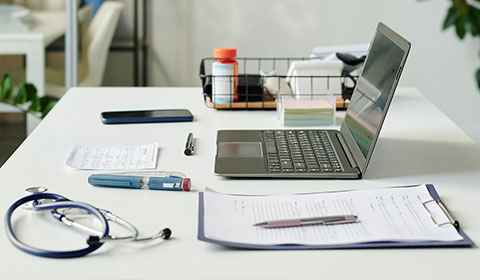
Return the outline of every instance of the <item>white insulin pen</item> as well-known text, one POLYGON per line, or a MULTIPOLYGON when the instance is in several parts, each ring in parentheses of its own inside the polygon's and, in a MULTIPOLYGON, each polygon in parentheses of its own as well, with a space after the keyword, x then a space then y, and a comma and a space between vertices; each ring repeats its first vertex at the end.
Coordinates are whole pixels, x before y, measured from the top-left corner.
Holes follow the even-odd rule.
POLYGON ((137 175, 128 175, 127 173, 109 174, 93 174, 88 177, 88 183, 94 186, 106 187, 127 188, 142 189, 163 190, 186 191, 190 190, 191 181, 190 178, 186 178, 181 172, 166 172, 161 172, 137 173, 137 175))

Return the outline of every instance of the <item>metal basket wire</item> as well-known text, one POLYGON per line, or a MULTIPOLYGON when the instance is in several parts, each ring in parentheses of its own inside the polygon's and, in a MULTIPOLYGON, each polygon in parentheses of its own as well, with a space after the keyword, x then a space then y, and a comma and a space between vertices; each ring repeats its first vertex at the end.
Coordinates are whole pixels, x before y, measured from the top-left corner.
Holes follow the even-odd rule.
POLYGON ((263 58, 241 57, 235 59, 238 63, 238 75, 218 76, 213 76, 211 66, 216 58, 202 58, 200 65, 200 72, 199 76, 201 80, 205 104, 209 107, 217 109, 239 109, 243 110, 248 109, 266 110, 271 109, 276 109, 277 104, 276 99, 279 94, 292 95, 291 89, 285 89, 281 83, 281 79, 295 79, 298 84, 309 85, 310 88, 302 93, 305 98, 319 94, 321 90, 325 90, 325 86, 337 99, 337 109, 346 109, 356 81, 356 77, 348 74, 336 75, 328 75, 288 76, 288 70, 291 63, 295 61, 302 61, 316 59, 307 57, 281 57, 263 58), (230 95, 230 99, 235 101, 227 103, 215 103, 212 97, 212 84, 216 78, 228 78, 231 84, 238 82, 238 96, 234 96, 233 92, 227 93, 230 95), (264 83, 268 79, 274 79, 278 80, 278 87, 273 89, 267 90, 264 83), (324 86, 320 89, 317 85, 321 81, 324 86), (333 88, 332 84, 341 85, 333 88))

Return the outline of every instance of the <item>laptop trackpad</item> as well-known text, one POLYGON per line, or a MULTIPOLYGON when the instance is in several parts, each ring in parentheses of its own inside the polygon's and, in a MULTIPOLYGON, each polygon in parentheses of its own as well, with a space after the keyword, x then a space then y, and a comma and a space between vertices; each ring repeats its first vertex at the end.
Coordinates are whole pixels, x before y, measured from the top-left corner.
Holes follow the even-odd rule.
POLYGON ((219 143, 218 152, 218 157, 221 158, 250 157, 248 158, 255 157, 263 157, 261 142, 223 142, 219 143))

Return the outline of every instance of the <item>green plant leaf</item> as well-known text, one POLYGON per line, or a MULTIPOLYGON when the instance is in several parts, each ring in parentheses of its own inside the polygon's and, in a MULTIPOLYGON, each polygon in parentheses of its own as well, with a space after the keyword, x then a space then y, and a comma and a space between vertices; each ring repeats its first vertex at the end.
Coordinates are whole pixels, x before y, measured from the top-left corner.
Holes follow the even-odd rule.
POLYGON ((4 74, 1 85, 0 100, 6 101, 10 100, 10 99, 12 95, 12 84, 11 79, 8 73, 7 73, 5 74, 4 74))
POLYGON ((43 119, 51 110, 56 105, 56 101, 48 101, 48 103, 46 105, 42 107, 41 112, 42 113, 41 118, 43 119))
POLYGON ((41 110, 41 106, 39 98, 36 95, 35 98, 31 100, 31 103, 28 109, 28 111, 33 112, 40 112, 41 110))
POLYGON ((27 101, 30 101, 34 99, 38 99, 37 94, 37 90, 35 86, 33 84, 29 83, 25 83, 24 85, 25 87, 27 99, 27 101))
POLYGON ((456 12, 453 6, 451 6, 448 10, 448 11, 443 23, 443 30, 444 30, 451 26, 455 23, 456 19, 456 12))
POLYGON ((479 36, 480 34, 480 10, 474 7, 471 8, 468 14, 469 22, 470 20, 471 29, 470 29, 473 36, 479 36))
POLYGON ((477 83, 477 86, 480 91, 480 68, 478 68, 475 74, 476 79, 477 83))
POLYGON ((20 83, 18 87, 18 91, 13 101, 14 106, 15 105, 19 104, 23 104, 27 102, 27 92, 25 87, 25 83, 20 83))
POLYGON ((18 87, 18 92, 14 100, 14 105, 20 104, 24 104, 27 102, 31 102, 31 103, 28 108, 27 111, 32 112, 40 112, 41 110, 41 106, 40 101, 37 95, 37 91, 35 86, 33 84, 29 83, 21 83, 18 87))
POLYGON ((46 107, 49 102, 50 102, 50 98, 46 96, 42 96, 44 97, 40 97, 39 100, 42 108, 46 107))
POLYGON ((462 39, 465 37, 467 29, 466 27, 467 25, 467 17, 465 16, 459 16, 455 22, 456 32, 457 36, 461 39, 462 39))
POLYGON ((41 108, 40 112, 45 113, 45 115, 50 111, 57 102, 56 101, 52 101, 49 97, 44 96, 44 97, 39 98, 41 108))

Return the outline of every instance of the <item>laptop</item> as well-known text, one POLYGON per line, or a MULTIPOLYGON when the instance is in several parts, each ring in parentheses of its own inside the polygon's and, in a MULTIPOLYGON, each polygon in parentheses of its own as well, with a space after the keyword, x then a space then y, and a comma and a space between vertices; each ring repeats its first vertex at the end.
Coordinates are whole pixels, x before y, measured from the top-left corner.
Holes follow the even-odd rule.
POLYGON ((358 179, 363 177, 365 173, 394 93, 407 58, 411 45, 408 41, 382 23, 379 23, 361 73, 359 77, 344 119, 339 130, 329 129, 322 130, 318 129, 307 130, 293 129, 271 130, 218 130, 217 135, 217 148, 215 164, 215 174, 230 177, 273 177, 304 178, 347 179, 358 179))

